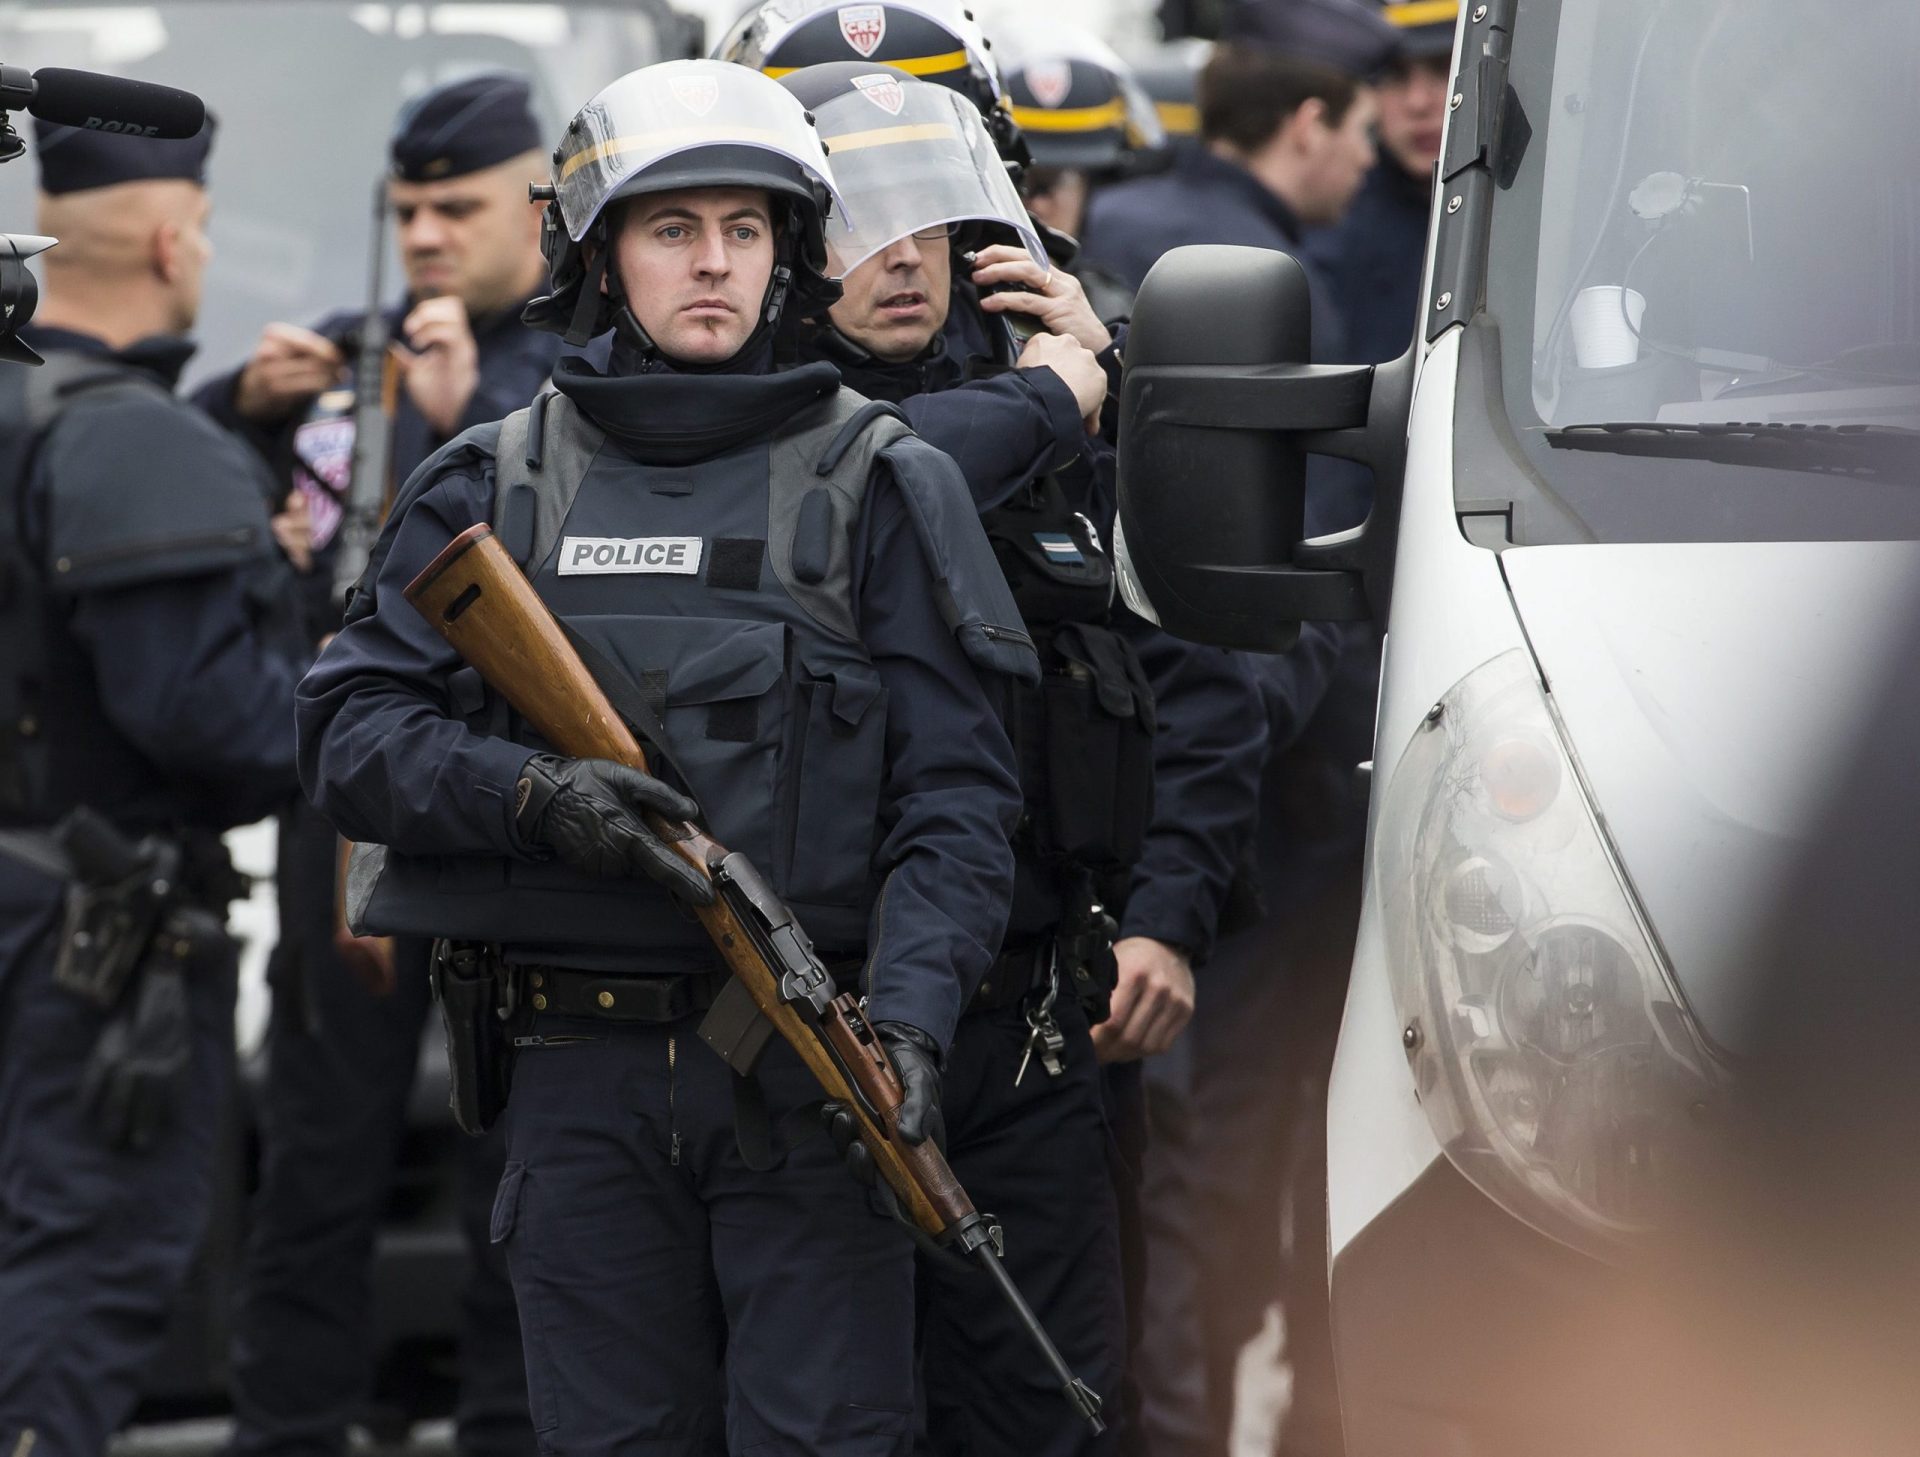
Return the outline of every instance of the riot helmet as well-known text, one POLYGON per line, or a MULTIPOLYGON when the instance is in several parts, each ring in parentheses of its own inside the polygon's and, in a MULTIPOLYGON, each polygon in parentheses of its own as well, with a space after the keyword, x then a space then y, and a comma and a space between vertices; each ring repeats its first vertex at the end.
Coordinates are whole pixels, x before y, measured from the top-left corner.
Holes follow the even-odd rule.
POLYGON ((956 0, 887 0, 864 4, 839 4, 832 0, 765 0, 736 22, 714 53, 717 58, 747 65, 780 80, 801 69, 834 62, 873 62, 891 66, 919 79, 947 87, 966 97, 988 123, 989 132, 1002 158, 1015 165, 1027 164, 1024 146, 1005 103, 999 70, 972 11, 956 0))
POLYGON ((1001 74, 1013 119, 1023 133, 1035 167, 1078 170, 1100 178, 1129 171, 1158 159, 1167 146, 1166 134, 1153 103, 1128 66, 1101 39, 1079 28, 1057 23, 1027 21, 1002 32, 999 53, 1001 74))
POLYGON ((889 66, 845 62, 807 67, 778 82, 813 115, 820 137, 835 160, 835 181, 844 206, 828 221, 827 237, 832 275, 840 278, 903 237, 944 228, 963 248, 1008 241, 1024 247, 1042 269, 1049 267, 1047 251, 978 113, 960 95, 889 66))
POLYGON ((664 62, 628 74, 603 89, 574 116, 555 152, 541 243, 549 265, 552 293, 529 304, 523 318, 529 326, 563 334, 575 346, 614 328, 650 358, 659 352, 629 307, 612 260, 610 217, 618 217, 616 203, 639 195, 699 188, 742 187, 766 190, 773 203, 779 232, 776 260, 754 339, 771 332, 788 304, 804 312, 825 308, 839 295, 826 263, 825 226, 835 200, 834 181, 818 133, 804 108, 779 85, 742 68, 707 59, 664 62))

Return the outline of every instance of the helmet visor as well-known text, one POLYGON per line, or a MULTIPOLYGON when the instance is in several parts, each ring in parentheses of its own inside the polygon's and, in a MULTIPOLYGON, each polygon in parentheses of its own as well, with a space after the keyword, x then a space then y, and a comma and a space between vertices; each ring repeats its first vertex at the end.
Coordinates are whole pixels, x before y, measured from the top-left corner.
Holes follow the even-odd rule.
POLYGON ((830 153, 843 204, 827 226, 830 271, 839 278, 902 237, 964 222, 998 224, 1010 229, 1043 271, 1050 267, 1046 251, 977 111, 964 97, 944 87, 902 81, 897 75, 877 71, 873 77, 855 79, 856 90, 816 108, 817 125, 830 153))
MULTIPOLYGON (((721 62, 697 60, 662 63, 632 73, 606 87, 578 113, 559 150, 554 175, 561 215, 572 239, 581 241, 613 197, 642 174, 677 156, 706 148, 751 149, 787 159, 816 178, 839 200, 819 135, 798 101, 777 84, 751 70, 721 62)), ((706 185, 752 185, 746 172, 722 168, 706 185)), ((676 186, 697 186, 698 168, 672 168, 676 186)))

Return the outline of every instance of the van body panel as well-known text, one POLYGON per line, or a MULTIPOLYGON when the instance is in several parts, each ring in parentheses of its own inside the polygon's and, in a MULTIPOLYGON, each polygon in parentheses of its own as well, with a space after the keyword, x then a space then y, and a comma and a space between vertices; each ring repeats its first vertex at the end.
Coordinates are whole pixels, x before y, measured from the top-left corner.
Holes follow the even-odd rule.
POLYGON ((1738 1054, 1747 1044, 1739 1022, 1746 1000, 1750 929, 1793 890, 1789 880, 1814 817, 1836 792, 1863 705, 1871 702, 1920 593, 1920 543, 1853 542, 1554 546, 1508 550, 1501 558, 1512 595, 1592 799, 1689 1007, 1710 1040, 1738 1054))

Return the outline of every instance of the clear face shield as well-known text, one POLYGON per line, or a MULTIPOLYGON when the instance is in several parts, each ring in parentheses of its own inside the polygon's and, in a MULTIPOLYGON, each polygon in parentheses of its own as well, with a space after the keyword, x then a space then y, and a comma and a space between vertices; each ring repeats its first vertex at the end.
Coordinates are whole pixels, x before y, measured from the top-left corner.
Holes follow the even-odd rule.
POLYGON ((1008 229, 1043 271, 1050 267, 1045 248, 978 113, 965 98, 941 86, 903 82, 895 75, 878 70, 871 78, 855 78, 856 92, 838 97, 816 109, 816 123, 832 158, 842 203, 826 227, 829 261, 834 276, 842 277, 900 238, 976 221, 1008 229))
MULTIPOLYGON (((571 239, 581 242, 608 204, 630 180, 651 169, 671 171, 671 159, 680 154, 715 147, 756 150, 787 159, 818 178, 840 204, 821 138, 800 103, 780 86, 756 72, 721 61, 691 60, 662 63, 636 71, 608 85, 581 110, 563 140, 555 170, 558 206, 571 239)), ((745 166, 735 178, 707 169, 687 186, 766 186, 745 166)))

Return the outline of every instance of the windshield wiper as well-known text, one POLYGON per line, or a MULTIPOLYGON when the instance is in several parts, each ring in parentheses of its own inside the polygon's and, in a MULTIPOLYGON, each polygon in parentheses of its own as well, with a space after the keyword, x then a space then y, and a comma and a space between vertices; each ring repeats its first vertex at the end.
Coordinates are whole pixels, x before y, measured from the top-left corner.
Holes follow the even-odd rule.
POLYGON ((1700 460, 1797 471, 1870 477, 1885 474, 1920 474, 1920 430, 1892 426, 1785 423, 1688 424, 1631 421, 1573 425, 1544 432, 1552 448, 1651 457, 1700 460))

